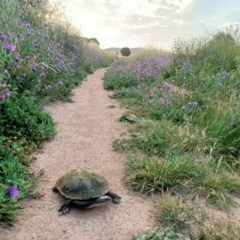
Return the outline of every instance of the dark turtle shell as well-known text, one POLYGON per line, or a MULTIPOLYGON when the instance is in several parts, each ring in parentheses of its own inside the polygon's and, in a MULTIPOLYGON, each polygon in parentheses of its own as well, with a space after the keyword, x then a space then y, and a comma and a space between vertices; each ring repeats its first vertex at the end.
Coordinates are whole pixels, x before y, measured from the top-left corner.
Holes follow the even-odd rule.
POLYGON ((108 192, 109 188, 107 180, 102 176, 91 169, 87 168, 77 168, 79 169, 74 169, 70 171, 58 179, 54 188, 54 189, 59 191, 63 196, 69 199, 76 200, 87 200, 97 198, 102 196, 108 192))

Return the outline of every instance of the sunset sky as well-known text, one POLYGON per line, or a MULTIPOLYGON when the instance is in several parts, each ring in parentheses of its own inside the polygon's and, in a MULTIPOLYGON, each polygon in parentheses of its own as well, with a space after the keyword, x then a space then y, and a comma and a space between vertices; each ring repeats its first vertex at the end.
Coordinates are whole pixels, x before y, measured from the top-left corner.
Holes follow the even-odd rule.
POLYGON ((153 47, 170 48, 176 38, 189 39, 200 36, 206 36, 215 32, 219 29, 230 24, 240 25, 240 4, 239 0, 153 0, 61 0, 48 0, 52 2, 60 1, 64 7, 63 9, 73 25, 79 28, 81 33, 85 37, 95 37, 99 40, 101 48, 118 47, 153 47))

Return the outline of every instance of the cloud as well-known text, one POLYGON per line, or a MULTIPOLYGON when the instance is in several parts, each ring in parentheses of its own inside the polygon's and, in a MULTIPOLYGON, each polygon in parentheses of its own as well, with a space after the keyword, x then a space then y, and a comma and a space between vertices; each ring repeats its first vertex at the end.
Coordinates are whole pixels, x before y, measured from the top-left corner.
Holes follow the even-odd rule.
MULTIPOLYGON (((211 31, 222 24, 236 21, 240 13, 236 8, 230 4, 226 4, 225 0, 221 0, 217 3, 207 0, 118 0, 61 0, 65 6, 64 9, 67 14, 72 20, 73 24, 81 28, 81 33, 86 37, 96 37, 100 42, 101 47, 120 46, 139 46, 152 43, 158 43, 164 46, 171 45, 176 38, 180 37, 185 39, 202 34, 204 29, 203 26, 206 25, 211 31), (226 15, 226 6, 228 10, 226 15), (231 9, 235 9, 234 13, 231 9)), ((238 0, 230 0, 238 5, 238 0)), ((60 0, 49 0, 52 2, 60 0)))
POLYGON ((195 0, 149 0, 149 2, 154 3, 158 5, 160 9, 173 10, 179 12, 184 11, 195 2, 197 1, 195 0))

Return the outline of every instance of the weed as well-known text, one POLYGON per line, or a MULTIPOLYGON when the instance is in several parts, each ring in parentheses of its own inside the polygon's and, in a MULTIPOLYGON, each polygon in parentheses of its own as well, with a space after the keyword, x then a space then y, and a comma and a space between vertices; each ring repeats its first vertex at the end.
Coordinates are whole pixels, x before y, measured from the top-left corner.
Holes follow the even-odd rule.
POLYGON ((130 157, 126 162, 126 182, 135 190, 140 190, 141 192, 156 191, 166 191, 172 189, 177 188, 184 185, 186 181, 196 174, 197 166, 194 160, 191 156, 185 155, 187 156, 176 157, 170 159, 166 159, 148 158, 130 157))
POLYGON ((194 206, 192 202, 184 197, 171 195, 172 194, 168 193, 162 196, 157 206, 155 214, 157 220, 161 226, 165 226, 171 227, 179 231, 179 230, 183 230, 190 226, 191 223, 196 222, 200 223, 201 222, 206 218, 206 213, 198 207, 194 206))
POLYGON ((207 239, 216 240, 235 240, 240 239, 240 228, 229 222, 223 222, 219 221, 212 224, 214 225, 210 227, 206 227, 202 228, 198 237, 199 240, 209 240, 207 239))
POLYGON ((152 231, 137 237, 138 236, 133 236, 132 240, 188 240, 189 238, 179 233, 178 233, 173 229, 169 227, 168 227, 164 229, 158 229, 152 230, 152 231))

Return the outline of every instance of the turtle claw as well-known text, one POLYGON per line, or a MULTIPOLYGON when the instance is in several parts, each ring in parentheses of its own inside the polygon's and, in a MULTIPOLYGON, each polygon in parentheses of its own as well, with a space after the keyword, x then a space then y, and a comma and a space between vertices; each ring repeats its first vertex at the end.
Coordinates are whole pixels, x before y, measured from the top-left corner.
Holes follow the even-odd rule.
POLYGON ((60 215, 64 215, 70 212, 70 206, 72 202, 72 200, 68 199, 66 200, 65 201, 58 211, 59 213, 60 211, 60 215))
POLYGON ((113 203, 118 204, 120 203, 120 199, 118 198, 113 198, 112 201, 113 203))
POLYGON ((63 207, 62 207, 58 210, 60 215, 61 217, 61 215, 65 215, 70 212, 70 208, 65 206, 63 207))

